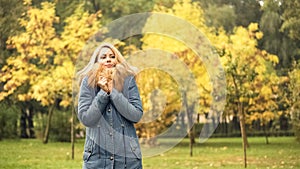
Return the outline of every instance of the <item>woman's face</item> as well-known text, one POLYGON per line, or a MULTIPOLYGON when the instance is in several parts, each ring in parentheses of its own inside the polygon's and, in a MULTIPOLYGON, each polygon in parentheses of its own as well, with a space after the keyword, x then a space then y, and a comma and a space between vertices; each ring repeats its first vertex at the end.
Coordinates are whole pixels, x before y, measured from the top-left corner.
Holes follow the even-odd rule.
POLYGON ((111 68, 116 66, 117 62, 117 59, 115 55, 111 49, 107 47, 103 47, 100 51, 98 56, 98 60, 97 58, 98 64, 99 62, 101 66, 102 65, 107 68, 111 68))

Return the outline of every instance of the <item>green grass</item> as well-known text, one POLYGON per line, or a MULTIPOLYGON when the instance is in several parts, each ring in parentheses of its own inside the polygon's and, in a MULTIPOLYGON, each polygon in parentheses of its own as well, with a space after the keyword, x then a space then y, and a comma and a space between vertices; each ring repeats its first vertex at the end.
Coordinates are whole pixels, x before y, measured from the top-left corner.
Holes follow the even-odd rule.
MULTIPOLYGON (((188 140, 186 139, 176 146, 168 151, 153 157, 147 157, 143 159, 144 169, 188 169, 223 168, 232 168, 234 169, 243 168, 243 153, 242 149, 241 138, 212 138, 202 144, 198 143, 194 146, 193 157, 189 156, 188 140)), ((82 162, 83 140, 77 140, 75 147, 75 159, 71 161, 71 144, 69 143, 51 142, 47 144, 42 144, 41 140, 33 139, 22 139, 20 140, 6 140, 0 141, 0 169, 76 169, 81 168, 82 162)), ((248 158, 248 168, 252 169, 261 168, 282 168, 286 169, 291 168, 300 168, 300 144, 296 142, 294 137, 273 137, 269 138, 270 144, 265 144, 265 139, 262 137, 253 137, 249 138, 250 147, 247 152, 248 158)))

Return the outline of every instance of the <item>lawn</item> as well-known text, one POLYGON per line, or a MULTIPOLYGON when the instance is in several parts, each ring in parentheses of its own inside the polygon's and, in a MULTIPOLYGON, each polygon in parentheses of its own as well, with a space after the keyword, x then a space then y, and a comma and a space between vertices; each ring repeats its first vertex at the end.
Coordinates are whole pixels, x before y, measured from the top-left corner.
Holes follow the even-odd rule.
MULTIPOLYGON (((198 143, 194 146, 193 157, 189 156, 188 140, 186 139, 176 146, 168 151, 156 156, 144 158, 143 161, 144 169, 188 169, 223 168, 227 169, 232 168, 243 168, 243 154, 241 140, 240 138, 210 138, 208 141, 202 144, 198 143)), ((6 140, 0 141, 0 169, 77 169, 81 167, 82 162, 83 140, 78 140, 75 145, 75 159, 71 161, 71 144, 69 143, 51 142, 47 144, 42 144, 41 140, 33 139, 22 139, 20 140, 6 140)), ((248 150, 248 168, 252 169, 261 168, 282 168, 286 169, 291 168, 300 168, 300 143, 296 142, 294 137, 273 137, 269 138, 270 144, 265 144, 265 139, 262 137, 249 137, 250 148, 248 150)))

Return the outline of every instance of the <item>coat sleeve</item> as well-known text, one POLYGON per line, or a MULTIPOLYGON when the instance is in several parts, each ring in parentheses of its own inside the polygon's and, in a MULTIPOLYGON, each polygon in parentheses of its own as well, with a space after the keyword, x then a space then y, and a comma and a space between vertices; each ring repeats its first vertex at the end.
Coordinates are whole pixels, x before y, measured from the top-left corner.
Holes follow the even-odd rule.
POLYGON ((110 99, 112 100, 113 104, 116 108, 119 113, 126 119, 135 123, 139 121, 142 117, 143 113, 142 105, 139 92, 134 77, 131 77, 131 79, 129 79, 129 85, 127 86, 124 85, 124 87, 128 87, 128 99, 121 93, 119 92, 115 89, 113 89, 110 95, 110 99))
POLYGON ((101 90, 97 93, 95 97, 94 96, 93 92, 95 92, 95 90, 88 86, 87 79, 88 78, 84 78, 81 84, 80 88, 78 104, 78 117, 79 119, 85 126, 90 127, 96 127, 102 115, 101 111, 102 112, 104 112, 107 105, 109 101, 109 97, 105 91, 101 90))

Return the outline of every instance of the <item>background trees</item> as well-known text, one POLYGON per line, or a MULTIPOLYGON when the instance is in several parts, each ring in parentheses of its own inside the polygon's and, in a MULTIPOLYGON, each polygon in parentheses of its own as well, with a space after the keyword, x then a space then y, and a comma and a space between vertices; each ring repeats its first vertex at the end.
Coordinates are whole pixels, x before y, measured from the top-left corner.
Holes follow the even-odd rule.
POLYGON ((284 22, 281 29, 283 30, 287 30, 289 32, 289 36, 293 39, 299 40, 300 38, 300 34, 299 29, 296 28, 299 26, 299 20, 300 12, 299 8, 300 2, 299 0, 294 0, 296 1, 278 1, 282 3, 284 9, 283 14, 284 22))
POLYGON ((0 11, 1 18, 0 21, 1 25, 0 32, 1 37, 0 46, 1 47, 0 54, 0 66, 2 67, 5 63, 6 58, 11 54, 11 50, 6 50, 6 42, 8 38, 8 37, 12 36, 16 34, 21 30, 19 26, 18 25, 18 18, 20 17, 24 10, 24 8, 22 4, 22 0, 15 0, 9 1, 1 0, 0 3, 1 4, 0 11))
POLYGON ((259 23, 261 30, 264 34, 264 36, 260 42, 260 48, 264 49, 273 54, 276 54, 279 58, 281 62, 277 66, 283 71, 282 74, 286 74, 287 70, 291 65, 297 54, 297 46, 295 41, 288 37, 287 31, 281 31, 281 28, 283 25, 282 15, 284 10, 286 10, 282 3, 279 1, 268 0, 264 2, 262 9, 263 13, 259 23))
MULTIPOLYGON (((180 91, 182 102, 182 107, 181 112, 177 112, 177 117, 183 116, 181 117, 188 120, 183 120, 184 124, 181 124, 180 128, 185 128, 189 134, 191 148, 195 140, 194 141, 195 136, 192 128, 195 121, 194 116, 200 113, 205 113, 199 111, 198 106, 200 102, 200 92, 202 98, 207 98, 206 103, 211 99, 210 93, 212 90, 211 84, 209 83, 208 74, 205 70, 204 64, 196 54, 183 43, 174 37, 168 37, 167 35, 153 34, 149 33, 144 36, 142 40, 143 42, 143 50, 153 49, 154 48, 174 54, 174 60, 178 59, 187 67, 183 68, 176 66, 175 61, 169 60, 164 61, 160 60, 160 64, 172 64, 171 71, 176 80, 181 86, 180 91), (188 77, 189 75, 183 72, 190 71, 194 78, 188 77)), ((184 1, 177 0, 171 8, 159 4, 155 6, 153 12, 161 12, 172 15, 185 20, 191 23, 196 27, 205 33, 209 33, 209 28, 205 25, 203 11, 197 2, 192 2, 188 0, 182 0, 184 1)), ((163 27, 164 22, 164 18, 151 18, 151 15, 146 23, 146 27, 163 27)), ((186 40, 191 40, 193 36, 199 36, 191 34, 191 32, 186 32, 186 40)), ((181 25, 177 25, 174 21, 174 32, 178 31, 177 30, 176 26, 183 26, 181 25)), ((206 102, 202 102, 202 109, 207 108, 207 104, 203 104, 206 102)), ((207 53, 202 53, 200 54, 204 55, 207 53)), ((204 40, 202 43, 206 43, 204 40)), ((190 152, 191 156, 192 152, 190 152)))
POLYGON ((290 81, 289 85, 289 89, 291 92, 291 97, 290 104, 291 106, 289 110, 292 117, 293 122, 293 126, 295 130, 295 134, 298 140, 300 139, 300 117, 300 103, 299 96, 300 82, 299 84, 300 78, 300 74, 299 63, 295 65, 294 64, 295 68, 289 73, 290 81))
MULTIPOLYGON (((1 1, 0 14, 2 15, 0 32, 1 36, 0 64, 1 68, 0 104, 3 109, 0 116, 1 126, 0 137, 8 137, 9 133, 21 133, 25 137, 41 136, 34 132, 33 126, 27 124, 34 122, 42 129, 55 127, 50 125, 51 114, 54 113, 54 123, 60 120, 59 116, 65 113, 64 117, 69 121, 72 107, 72 81, 76 60, 86 41, 104 25, 125 15, 149 11, 167 13, 183 19, 191 23, 204 33, 221 56, 222 63, 227 74, 227 105, 219 121, 227 120, 228 127, 227 131, 233 130, 234 123, 238 124, 240 118, 245 120, 243 125, 249 132, 257 130, 275 131, 277 125, 284 126, 283 121, 290 118, 297 119, 297 101, 298 67, 296 62, 299 58, 299 33, 298 29, 299 11, 297 7, 299 1, 278 1, 273 0, 255 1, 228 0, 224 1, 217 0, 209 1, 205 0, 191 1, 186 0, 124 1, 105 1, 99 0, 77 1, 12 0, 14 1, 1 1), (11 119, 12 125, 8 125, 4 119, 11 119), (11 103, 17 105, 8 108, 11 103), (46 117, 50 117, 47 124, 46 117)), ((155 135, 176 122, 175 117, 182 117, 183 129, 188 123, 187 118, 196 121, 196 116, 201 117, 198 123, 211 122, 211 118, 207 116, 212 100, 211 92, 214 91, 210 83, 206 68, 201 60, 188 47, 174 39, 152 34, 146 34, 123 40, 133 50, 142 49, 159 48, 178 57, 196 77, 195 81, 196 85, 195 89, 187 89, 179 90, 174 81, 167 73, 155 70, 141 71, 138 83, 141 89, 141 93, 146 112, 145 117, 162 109, 155 104, 160 102, 167 105, 162 114, 162 120, 153 121, 151 130, 145 130, 142 124, 139 129, 141 135, 155 135), (184 103, 179 99, 180 93, 185 93, 187 98, 186 109, 179 110, 178 106, 184 103), (195 90, 199 91, 200 95, 195 95, 195 90), (184 112, 190 112, 184 118, 184 112), (154 99, 161 96, 161 100, 154 99)), ((125 47, 121 46, 124 54, 130 54, 125 47)), ((144 20, 145 24, 151 24, 151 20, 144 20)), ((187 82, 177 81, 179 85, 187 82)), ((152 22, 153 26, 157 26, 156 22, 152 22)), ((175 69, 179 68, 173 65, 175 69)))
MULTIPOLYGON (((20 25, 25 31, 18 35, 8 38, 8 44, 11 49, 15 49, 16 53, 7 59, 7 64, 2 67, 1 76, 1 81, 3 85, 3 90, 1 91, 0 100, 10 97, 14 100, 20 102, 30 102, 38 101, 39 105, 48 109, 48 121, 45 129, 44 142, 48 142, 48 136, 53 112, 55 108, 64 107, 71 107, 72 93, 72 79, 75 69, 74 67, 77 56, 83 47, 87 39, 97 31, 100 25, 98 18, 100 13, 89 14, 83 10, 82 6, 78 6, 73 15, 66 17, 64 29, 61 35, 57 33, 54 24, 59 22, 59 18, 55 13, 55 4, 47 2, 42 2, 41 8, 33 7, 30 3, 26 4, 28 9, 25 15, 19 20, 20 25)), ((31 105, 27 104, 20 110, 33 111, 33 108, 27 108, 31 105)))

